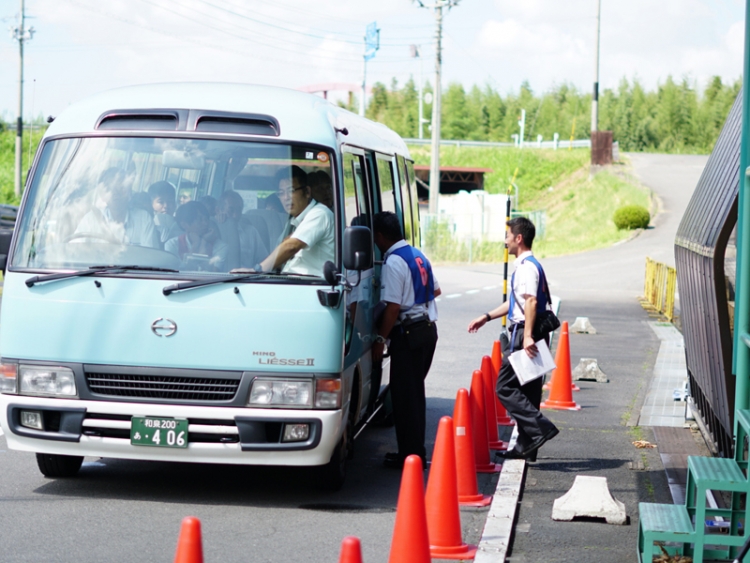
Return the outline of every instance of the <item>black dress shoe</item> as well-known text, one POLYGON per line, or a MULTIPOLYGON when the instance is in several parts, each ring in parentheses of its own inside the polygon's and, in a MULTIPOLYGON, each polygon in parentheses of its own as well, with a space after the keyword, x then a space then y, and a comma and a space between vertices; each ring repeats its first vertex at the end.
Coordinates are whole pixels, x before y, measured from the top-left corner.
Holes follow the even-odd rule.
POLYGON ((496 456, 502 459, 525 459, 528 455, 525 451, 519 450, 515 448, 511 450, 497 452, 496 456))
MULTIPOLYGON (((399 454, 395 452, 390 452, 385 455, 383 463, 384 467, 400 469, 403 468, 405 457, 403 457, 399 454)), ((426 460, 426 458, 420 456, 422 461, 422 468, 425 469, 428 467, 430 462, 426 460)))
POLYGON ((404 459, 396 454, 386 454, 383 461, 383 466, 390 468, 399 469, 403 468, 404 459))
POLYGON ((541 437, 536 440, 527 448, 524 451, 527 455, 535 452, 545 443, 553 438, 559 434, 559 429, 554 426, 549 430, 541 437))
POLYGON ((560 431, 554 426, 549 431, 522 450, 518 449, 509 450, 505 452, 498 452, 498 456, 504 459, 528 459, 531 461, 536 461, 536 455, 537 451, 542 445, 556 436, 560 431))

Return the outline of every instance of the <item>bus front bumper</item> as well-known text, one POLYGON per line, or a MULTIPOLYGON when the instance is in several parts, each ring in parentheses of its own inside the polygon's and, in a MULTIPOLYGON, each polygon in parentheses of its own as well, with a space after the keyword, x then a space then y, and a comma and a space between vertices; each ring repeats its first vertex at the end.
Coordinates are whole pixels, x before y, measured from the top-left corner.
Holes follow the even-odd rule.
POLYGON ((0 394, 0 422, 9 448, 14 450, 63 455, 105 457, 139 460, 258 465, 313 466, 327 464, 343 432, 342 410, 263 409, 128 403, 47 398, 0 394), (131 443, 131 417, 155 417, 165 419, 187 419, 188 434, 186 447, 135 445, 131 443), (22 424, 23 411, 40 413, 37 419, 42 421, 42 429, 30 428, 22 424), (292 426, 303 434, 290 437, 287 428, 292 426))

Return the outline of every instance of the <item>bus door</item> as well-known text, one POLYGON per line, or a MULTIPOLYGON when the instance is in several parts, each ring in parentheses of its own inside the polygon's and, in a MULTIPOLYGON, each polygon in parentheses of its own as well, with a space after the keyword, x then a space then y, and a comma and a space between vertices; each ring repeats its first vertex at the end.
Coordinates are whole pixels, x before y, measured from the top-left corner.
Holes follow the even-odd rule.
MULTIPOLYGON (((375 318, 378 299, 373 287, 374 270, 371 268, 362 272, 359 284, 348 293, 346 299, 346 329, 345 366, 359 361, 362 375, 362 397, 367 399, 371 408, 379 393, 380 370, 373 370, 371 351, 376 320, 375 318)), ((344 197, 344 216, 345 226, 367 226, 372 232, 372 206, 366 173, 365 156, 362 150, 345 147, 343 155, 344 197)), ((357 282, 358 272, 346 272, 347 280, 353 285, 357 282)))

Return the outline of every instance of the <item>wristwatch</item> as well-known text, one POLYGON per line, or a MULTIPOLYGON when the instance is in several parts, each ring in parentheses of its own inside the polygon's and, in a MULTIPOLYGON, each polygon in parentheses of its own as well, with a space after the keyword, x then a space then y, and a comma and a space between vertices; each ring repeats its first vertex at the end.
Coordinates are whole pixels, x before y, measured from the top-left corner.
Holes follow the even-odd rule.
POLYGON ((375 344, 376 343, 383 344, 386 342, 386 338, 381 335, 377 335, 374 339, 375 344))

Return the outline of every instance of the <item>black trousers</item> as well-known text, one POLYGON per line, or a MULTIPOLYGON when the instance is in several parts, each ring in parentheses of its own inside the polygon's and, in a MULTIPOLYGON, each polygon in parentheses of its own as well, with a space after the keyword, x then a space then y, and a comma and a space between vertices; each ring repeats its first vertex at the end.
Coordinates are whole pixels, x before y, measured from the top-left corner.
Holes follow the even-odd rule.
POLYGON ((512 352, 523 348, 523 326, 518 326, 514 334, 513 325, 509 329, 509 338, 501 337, 502 361, 497 382, 496 392, 499 399, 511 417, 515 420, 518 433, 517 446, 518 450, 524 450, 534 441, 538 439, 556 426, 542 414, 539 409, 542 395, 543 377, 538 378, 524 385, 520 384, 509 361, 509 357, 512 352))
POLYGON ((424 345, 414 350, 410 349, 405 337, 398 326, 391 332, 389 349, 391 358, 390 377, 390 389, 399 456, 403 458, 413 454, 418 455, 424 459, 426 456, 425 441, 426 411, 425 386, 424 381, 431 366, 438 338, 436 324, 432 323, 432 333, 424 345))

